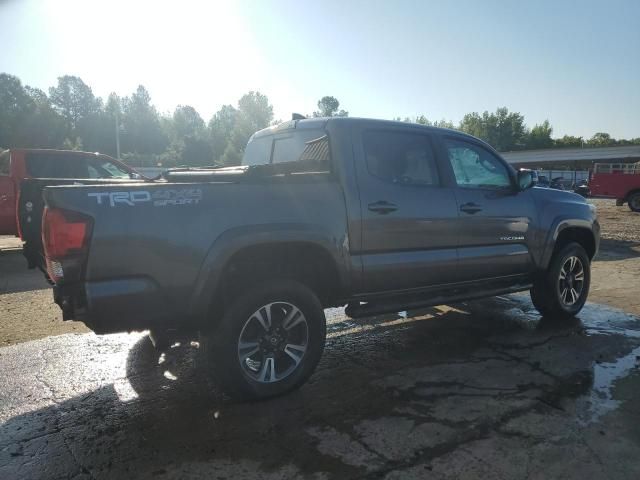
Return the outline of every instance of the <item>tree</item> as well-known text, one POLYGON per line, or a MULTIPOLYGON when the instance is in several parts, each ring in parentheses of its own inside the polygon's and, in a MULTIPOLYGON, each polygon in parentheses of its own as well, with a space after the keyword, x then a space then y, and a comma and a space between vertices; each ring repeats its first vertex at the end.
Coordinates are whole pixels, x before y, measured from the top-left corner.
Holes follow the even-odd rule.
POLYGON ((216 112, 209 122, 208 127, 213 158, 216 161, 220 160, 230 140, 233 129, 236 121, 237 109, 230 105, 223 105, 220 110, 216 112))
POLYGON ((163 130, 160 123, 160 118, 155 108, 151 103, 150 94, 141 84, 130 97, 124 99, 123 104, 123 108, 122 123, 124 132, 122 138, 122 150, 126 152, 132 152, 144 154, 149 153, 153 153, 158 154, 163 152, 167 147, 169 143, 168 137, 163 130))
MULTIPOLYGON (((448 121, 444 119, 437 121, 431 122, 425 115, 420 115, 415 118, 415 123, 422 125, 431 126, 441 128, 456 129, 452 121, 448 121)), ((407 116, 404 121, 407 122, 413 121, 407 116)))
POLYGON ((560 148, 570 148, 583 147, 584 143, 583 137, 578 137, 574 136, 564 135, 563 137, 554 140, 554 146, 560 148))
POLYGON ((618 142, 612 138, 610 134, 602 132, 598 132, 591 137, 587 142, 588 145, 594 147, 598 147, 611 146, 616 144, 618 142))
POLYGON ((273 107, 270 105, 267 97, 261 93, 252 91, 245 95, 239 100, 233 128, 223 154, 221 160, 224 165, 238 165, 242 158, 246 144, 253 133, 268 126, 273 118, 273 107))
POLYGON ((335 97, 331 96, 324 96, 317 102, 318 110, 313 112, 313 117, 328 117, 337 116, 344 117, 348 116, 348 112, 344 110, 339 110, 340 103, 335 97))
POLYGON ((541 124, 536 124, 527 135, 526 142, 526 149, 533 149, 550 148, 554 146, 554 142, 551 136, 553 131, 553 129, 547 119, 541 124))
POLYGON ((481 115, 476 112, 473 112, 465 115, 459 125, 460 130, 482 139, 486 141, 499 151, 504 151, 515 150, 523 148, 525 144, 527 134, 523 116, 516 112, 509 112, 505 106, 497 109, 495 113, 490 114, 487 110, 481 115))
POLYGON ((190 135, 190 136, 201 135, 204 131, 204 121, 195 109, 191 106, 185 105, 186 106, 180 105, 174 111, 172 124, 173 136, 176 138, 181 138, 190 135))
POLYGON ((64 141, 65 133, 64 121, 53 109, 44 91, 26 86, 25 88, 17 77, 2 73, 0 77, 0 146, 13 147, 60 147, 64 141))
POLYGON ((212 150, 205 133, 204 122, 196 110, 190 106, 179 105, 175 110, 172 117, 163 118, 163 124, 168 135, 171 140, 171 144, 164 156, 164 160, 170 163, 175 163, 180 165, 199 166, 211 165, 212 161, 212 150), (170 155, 174 156, 173 159, 166 158, 170 155))
POLYGON ((58 78, 58 85, 49 89, 50 100, 57 112, 64 117, 67 127, 67 133, 73 135, 75 129, 80 121, 98 112, 102 108, 101 100, 93 95, 91 88, 84 83, 80 78, 75 76, 66 75, 58 78))

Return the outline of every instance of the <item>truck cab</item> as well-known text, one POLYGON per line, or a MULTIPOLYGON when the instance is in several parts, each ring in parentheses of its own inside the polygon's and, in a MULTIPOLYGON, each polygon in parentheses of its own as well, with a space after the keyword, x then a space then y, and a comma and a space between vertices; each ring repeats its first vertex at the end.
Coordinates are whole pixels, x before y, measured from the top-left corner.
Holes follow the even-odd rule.
POLYGON ((39 178, 64 179, 128 179, 142 177, 135 170, 123 163, 109 156, 97 153, 77 151, 42 149, 11 149, 0 152, 0 235, 19 235, 19 226, 17 220, 17 200, 20 194, 21 182, 26 179, 39 178))

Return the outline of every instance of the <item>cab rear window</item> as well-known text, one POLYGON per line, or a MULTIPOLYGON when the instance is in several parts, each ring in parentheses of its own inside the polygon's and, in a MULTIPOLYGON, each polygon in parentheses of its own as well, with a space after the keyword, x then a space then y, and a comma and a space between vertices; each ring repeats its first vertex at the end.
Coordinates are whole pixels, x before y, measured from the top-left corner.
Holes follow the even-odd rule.
POLYGON ((260 137, 249 142, 247 146, 243 160, 243 165, 257 165, 298 162, 304 161, 326 163, 328 169, 330 156, 328 135, 322 130, 302 130, 293 132, 260 137))

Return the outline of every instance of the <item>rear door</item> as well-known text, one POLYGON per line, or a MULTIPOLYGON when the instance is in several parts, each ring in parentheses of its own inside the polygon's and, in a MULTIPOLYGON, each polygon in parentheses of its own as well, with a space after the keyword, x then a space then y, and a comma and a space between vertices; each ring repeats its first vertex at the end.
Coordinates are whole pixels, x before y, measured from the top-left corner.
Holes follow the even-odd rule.
POLYGON ((478 280, 530 273, 533 267, 529 246, 534 243, 532 227, 535 213, 535 207, 530 190, 520 191, 516 187, 513 172, 503 160, 479 142, 456 136, 442 137, 445 154, 456 184, 455 193, 458 205, 459 224, 458 281, 478 280))
POLYGON ((0 235, 14 235, 17 233, 16 222, 16 213, 15 209, 16 195, 14 182, 10 174, 10 151, 8 150, 0 153, 0 235))
POLYGON ((455 279, 457 206, 453 189, 443 185, 442 179, 431 136, 426 129, 414 129, 399 127, 369 128, 364 125, 353 130, 353 141, 362 216, 361 255, 363 270, 361 292, 374 292, 411 289, 449 282, 455 279))

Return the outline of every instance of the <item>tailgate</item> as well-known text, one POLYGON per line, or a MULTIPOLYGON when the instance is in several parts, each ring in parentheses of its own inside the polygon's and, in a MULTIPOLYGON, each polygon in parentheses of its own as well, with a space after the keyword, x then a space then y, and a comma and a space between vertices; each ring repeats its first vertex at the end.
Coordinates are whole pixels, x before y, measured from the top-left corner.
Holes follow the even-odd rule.
POLYGON ((41 224, 44 207, 43 191, 45 187, 69 185, 95 185, 140 183, 127 179, 122 180, 106 179, 89 179, 85 180, 73 179, 39 178, 35 179, 26 179, 21 182, 19 198, 17 205, 17 217, 24 244, 23 253, 28 263, 28 268, 32 269, 37 267, 46 272, 44 261, 41 234, 41 224))

